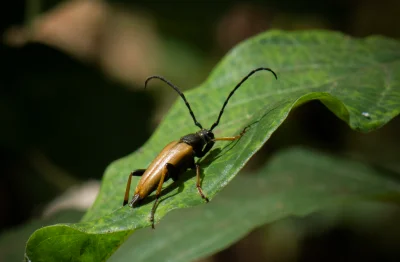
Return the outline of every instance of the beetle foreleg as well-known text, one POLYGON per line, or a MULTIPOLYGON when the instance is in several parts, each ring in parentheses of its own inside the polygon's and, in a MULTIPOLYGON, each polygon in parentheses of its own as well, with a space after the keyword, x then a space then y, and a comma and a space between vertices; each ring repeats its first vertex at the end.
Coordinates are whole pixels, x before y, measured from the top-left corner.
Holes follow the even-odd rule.
POLYGON ((131 180, 132 176, 142 176, 145 171, 145 169, 139 169, 130 173, 127 183, 126 188, 123 204, 124 207, 127 203, 128 203, 130 187, 131 185, 131 180))
POLYGON ((231 137, 224 137, 218 138, 214 138, 213 141, 232 141, 236 140, 240 138, 245 134, 248 127, 245 127, 239 135, 231 137))
POLYGON ((168 163, 166 163, 164 167, 163 171, 161 175, 160 181, 157 188, 156 193, 156 198, 152 208, 150 216, 150 220, 152 224, 152 228, 154 229, 154 216, 158 202, 159 202, 159 198, 161 194, 162 188, 165 178, 167 175, 174 167, 172 164, 168 163))
POLYGON ((197 153, 196 156, 196 157, 200 158, 204 156, 213 146, 215 142, 213 141, 212 141, 208 143, 207 144, 203 150, 203 151, 197 153))
POLYGON ((196 175, 197 179, 196 186, 198 190, 198 191, 202 198, 206 200, 206 202, 209 202, 209 200, 204 194, 201 187, 200 178, 201 178, 200 175, 200 167, 197 163, 196 165, 196 175))

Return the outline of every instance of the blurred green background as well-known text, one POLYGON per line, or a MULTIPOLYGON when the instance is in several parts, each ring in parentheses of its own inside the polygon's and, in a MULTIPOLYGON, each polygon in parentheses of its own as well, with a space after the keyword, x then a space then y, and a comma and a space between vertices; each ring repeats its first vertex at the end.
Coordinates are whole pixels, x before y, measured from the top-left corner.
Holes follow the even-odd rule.
MULTIPOLYGON (((109 163, 138 149, 148 138, 177 96, 168 88, 156 82, 147 90, 142 90, 145 78, 154 74, 165 76, 184 90, 192 88, 204 81, 212 69, 225 54, 240 41, 269 29, 297 30, 312 29, 324 29, 340 31, 361 38, 375 33, 399 39, 400 33, 399 18, 400 4, 399 0, 297 1, 292 0, 246 1, 96 1, 15 0, 7 2, 1 10, 2 41, 0 45, 1 68, 0 87, 0 153, 1 165, 0 202, 2 209, 0 215, 1 245, 17 235, 12 233, 33 220, 38 221, 62 210, 79 210, 83 213, 95 196, 103 173, 109 163), (79 197, 56 198, 66 192, 79 197)), ((301 220, 283 221, 257 230, 238 243, 204 261, 286 261, 348 261, 352 260, 375 261, 396 261, 400 256, 394 244, 400 240, 400 228, 395 222, 400 216, 398 208, 375 205, 367 205, 359 210, 332 211, 301 220), (369 216, 367 225, 354 222, 369 216)), ((304 145, 367 161, 395 172, 400 172, 399 138, 400 122, 398 117, 381 129, 371 134, 361 134, 351 130, 318 102, 312 102, 295 110, 245 169, 251 172, 267 161, 275 151, 294 145, 304 145)), ((72 217, 58 215, 56 221, 73 222, 80 218, 75 211, 72 217)), ((21 238, 26 238, 35 230, 31 226, 21 238)), ((0 247, 0 253, 11 251, 9 242, 6 247, 0 247)))

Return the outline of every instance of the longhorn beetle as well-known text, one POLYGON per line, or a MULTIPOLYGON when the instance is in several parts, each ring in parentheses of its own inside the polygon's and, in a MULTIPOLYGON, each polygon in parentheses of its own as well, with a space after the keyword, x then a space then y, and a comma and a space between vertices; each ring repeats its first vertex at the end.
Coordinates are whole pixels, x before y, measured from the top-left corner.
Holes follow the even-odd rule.
POLYGON ((212 130, 218 125, 225 108, 229 100, 236 90, 252 75, 258 71, 264 70, 269 71, 277 78, 275 72, 268 68, 261 67, 253 70, 239 82, 229 94, 223 105, 216 122, 208 129, 203 128, 201 124, 197 121, 191 108, 183 93, 179 89, 179 88, 161 76, 150 76, 145 82, 145 89, 150 80, 155 78, 163 81, 175 90, 183 99, 196 126, 200 128, 198 132, 181 137, 179 141, 174 141, 168 144, 151 163, 147 169, 139 169, 130 173, 127 183, 123 204, 124 207, 128 202, 132 176, 141 176, 141 177, 129 206, 134 207, 138 202, 146 197, 156 190, 156 199, 153 205, 150 216, 150 220, 152 224, 152 228, 154 228, 154 215, 161 193, 163 183, 170 178, 174 181, 178 179, 180 175, 188 169, 196 169, 196 175, 197 181, 196 185, 200 195, 205 201, 209 201, 203 192, 200 183, 200 166, 195 161, 195 157, 200 158, 210 151, 216 141, 233 141, 238 139, 245 134, 246 128, 238 135, 231 137, 225 137, 215 138, 212 130))

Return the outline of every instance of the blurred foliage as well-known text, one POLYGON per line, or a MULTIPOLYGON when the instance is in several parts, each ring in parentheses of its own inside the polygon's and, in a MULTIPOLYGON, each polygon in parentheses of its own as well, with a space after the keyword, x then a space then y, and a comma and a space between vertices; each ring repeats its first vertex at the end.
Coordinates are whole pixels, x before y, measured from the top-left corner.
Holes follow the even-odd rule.
MULTIPOLYGON (((96 70, 76 62, 56 51, 40 45, 30 45, 25 48, 17 50, 3 47, 3 62, 7 62, 2 79, 1 114, 3 125, 0 138, 4 153, 13 152, 15 158, 5 162, 2 167, 11 183, 5 191, 12 195, 13 203, 25 202, 30 207, 45 200, 50 191, 53 197, 57 190, 46 177, 57 176, 57 174, 46 175, 46 168, 38 170, 32 162, 39 153, 45 155, 54 165, 62 166, 65 171, 79 180, 91 178, 100 178, 103 171, 110 161, 130 152, 133 148, 137 148, 150 134, 150 118, 142 112, 153 113, 154 102, 147 92, 133 92, 120 87, 114 82, 106 78, 96 70), (36 190, 26 191, 31 186, 36 190)), ((29 217, 29 212, 21 210, 17 221, 29 217)), ((66 183, 60 190, 64 190, 72 184, 66 183)), ((19 210, 11 205, 10 209, 19 210)))

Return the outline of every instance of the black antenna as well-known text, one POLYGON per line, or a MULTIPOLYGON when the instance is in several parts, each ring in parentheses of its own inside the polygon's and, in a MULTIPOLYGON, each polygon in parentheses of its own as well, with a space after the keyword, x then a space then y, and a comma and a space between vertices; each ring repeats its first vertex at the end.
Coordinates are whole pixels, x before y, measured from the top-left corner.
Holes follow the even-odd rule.
POLYGON ((153 76, 152 76, 146 79, 145 84, 145 88, 147 87, 147 83, 152 79, 157 78, 155 79, 159 79, 166 83, 170 86, 181 96, 189 110, 190 113, 196 126, 197 126, 201 129, 203 129, 202 125, 197 121, 191 108, 183 93, 180 91, 178 87, 174 85, 170 82, 164 78, 160 76, 155 76, 157 75, 153 76))
POLYGON ((211 127, 209 131, 212 131, 219 123, 220 119, 229 100, 236 90, 252 75, 258 71, 264 70, 269 71, 274 75, 277 80, 277 74, 276 76, 275 72, 268 68, 261 67, 251 71, 247 76, 242 79, 230 93, 224 103, 220 112, 217 120, 211 127))

